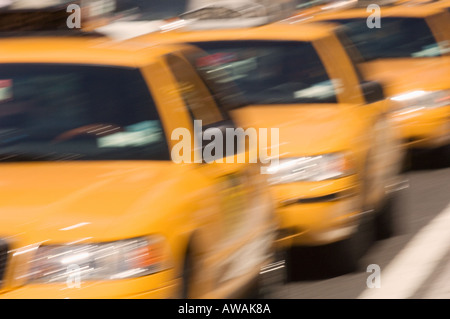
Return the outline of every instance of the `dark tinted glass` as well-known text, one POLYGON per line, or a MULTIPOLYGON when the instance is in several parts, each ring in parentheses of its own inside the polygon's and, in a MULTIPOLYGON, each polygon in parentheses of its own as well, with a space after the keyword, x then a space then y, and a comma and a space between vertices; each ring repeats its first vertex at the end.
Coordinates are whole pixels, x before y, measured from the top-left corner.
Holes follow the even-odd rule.
POLYGON ((156 108, 145 81, 138 69, 109 67, 72 65, 4 64, 0 66, 0 160, 16 161, 53 160, 169 160, 168 147, 156 108))
POLYGON ((409 57, 413 58, 420 57, 433 57, 441 55, 441 50, 425 20, 421 18, 381 17, 381 28, 369 28, 367 25, 367 19, 342 19, 332 21, 346 26, 345 31, 347 35, 356 46, 365 61, 381 58, 400 58, 409 57))
POLYGON ((328 76, 323 64, 312 45, 305 42, 277 41, 220 41, 216 42, 200 42, 194 43, 209 54, 198 59, 195 64, 202 74, 208 74, 213 78, 214 72, 225 71, 229 74, 229 81, 233 81, 242 92, 248 104, 286 104, 309 103, 333 103, 337 101, 335 89, 333 82, 328 76))

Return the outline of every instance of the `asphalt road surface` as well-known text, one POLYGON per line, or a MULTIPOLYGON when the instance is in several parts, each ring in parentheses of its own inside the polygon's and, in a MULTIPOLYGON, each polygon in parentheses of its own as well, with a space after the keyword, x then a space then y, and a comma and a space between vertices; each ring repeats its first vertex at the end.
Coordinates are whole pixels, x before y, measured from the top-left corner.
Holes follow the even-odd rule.
POLYGON ((305 275, 295 281, 277 287, 268 298, 285 299, 325 299, 388 298, 403 299, 407 298, 434 299, 450 299, 450 168, 435 167, 430 156, 416 159, 413 168, 404 173, 404 177, 408 182, 409 186, 401 192, 396 218, 397 228, 396 234, 391 238, 374 242, 360 260, 360 267, 356 272, 336 277, 331 277, 325 274, 317 274, 311 269, 309 275, 306 268, 305 275), (368 265, 379 265, 380 274, 378 282, 372 278, 373 270, 368 271, 368 265), (373 287, 375 283, 379 283, 379 288, 373 287), (372 284, 372 288, 368 288, 368 282, 372 284))

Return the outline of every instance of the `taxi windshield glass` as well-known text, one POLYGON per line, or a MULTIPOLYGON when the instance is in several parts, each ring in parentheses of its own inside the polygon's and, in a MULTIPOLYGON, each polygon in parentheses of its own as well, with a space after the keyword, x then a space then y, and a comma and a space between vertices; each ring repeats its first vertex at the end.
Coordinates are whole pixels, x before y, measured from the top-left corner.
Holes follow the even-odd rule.
POLYGON ((332 22, 338 23, 346 26, 345 32, 357 48, 365 61, 383 58, 407 58, 436 57, 442 54, 441 50, 425 20, 421 18, 383 17, 380 19, 381 28, 368 28, 366 18, 332 20, 332 22))
POLYGON ((334 81, 329 78, 324 66, 312 45, 306 42, 288 41, 213 41, 193 43, 208 53, 197 60, 195 66, 201 73, 214 78, 214 72, 225 72, 229 75, 226 80, 231 81, 242 91, 247 104, 287 104, 310 103, 336 103, 337 100, 334 81))
POLYGON ((105 160, 170 160, 169 153, 162 126, 156 108, 145 81, 138 69, 104 66, 71 65, 57 64, 0 64, 0 161, 105 160))

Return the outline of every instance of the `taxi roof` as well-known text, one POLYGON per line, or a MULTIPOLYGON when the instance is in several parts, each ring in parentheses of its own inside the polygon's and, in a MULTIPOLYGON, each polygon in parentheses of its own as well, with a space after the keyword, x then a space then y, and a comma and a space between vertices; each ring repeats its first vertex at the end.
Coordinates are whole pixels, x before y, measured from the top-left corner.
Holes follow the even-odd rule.
MULTIPOLYGON (((442 12, 438 8, 430 6, 421 6, 419 10, 417 6, 395 5, 390 6, 381 6, 381 12, 383 16, 414 17, 422 18, 436 14, 442 12)), ((348 8, 343 10, 338 10, 318 12, 316 18, 320 19, 323 17, 336 19, 353 18, 366 18, 372 13, 367 11, 367 7, 356 7, 352 8, 348 8)), ((302 16, 302 12, 298 12, 298 16, 302 16)))
POLYGON ((162 45, 147 41, 140 41, 137 39, 121 42, 113 41, 105 37, 94 37, 41 36, 35 35, 36 36, 6 37, 0 37, 0 63, 60 63, 83 64, 113 65, 127 67, 141 67, 150 63, 160 56, 187 47, 180 45, 162 45))
POLYGON ((300 21, 292 21, 288 23, 283 21, 278 22, 257 27, 230 29, 192 30, 188 28, 183 28, 166 32, 149 33, 138 38, 149 42, 155 41, 168 42, 174 41, 181 42, 225 41, 242 40, 264 40, 299 41, 312 41, 330 35, 333 29, 332 24, 322 23, 311 23, 305 24, 300 21))

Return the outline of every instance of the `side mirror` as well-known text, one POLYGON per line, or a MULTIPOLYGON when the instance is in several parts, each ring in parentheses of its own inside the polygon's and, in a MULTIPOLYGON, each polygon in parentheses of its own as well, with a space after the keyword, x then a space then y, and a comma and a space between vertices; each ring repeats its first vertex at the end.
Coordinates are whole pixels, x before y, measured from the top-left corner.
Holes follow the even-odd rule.
POLYGON ((385 96, 383 87, 379 82, 375 81, 363 81, 361 84, 361 88, 365 99, 368 104, 377 102, 378 101, 385 99, 385 96))

